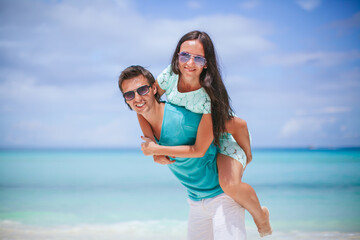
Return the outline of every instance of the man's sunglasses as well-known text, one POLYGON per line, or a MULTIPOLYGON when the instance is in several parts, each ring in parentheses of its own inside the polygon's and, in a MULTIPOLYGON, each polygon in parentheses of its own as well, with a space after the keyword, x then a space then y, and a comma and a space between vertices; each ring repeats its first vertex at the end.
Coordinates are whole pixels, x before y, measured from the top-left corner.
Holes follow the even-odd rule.
POLYGON ((204 57, 197 55, 193 55, 186 52, 180 52, 182 53, 178 53, 179 59, 180 62, 184 63, 188 62, 193 56, 194 62, 197 66, 202 67, 206 64, 206 59, 204 57))
POLYGON ((133 100, 135 97, 135 90, 139 95, 143 96, 147 94, 148 93, 149 93, 151 85, 146 85, 142 86, 132 91, 130 91, 123 93, 124 98, 128 101, 133 100))

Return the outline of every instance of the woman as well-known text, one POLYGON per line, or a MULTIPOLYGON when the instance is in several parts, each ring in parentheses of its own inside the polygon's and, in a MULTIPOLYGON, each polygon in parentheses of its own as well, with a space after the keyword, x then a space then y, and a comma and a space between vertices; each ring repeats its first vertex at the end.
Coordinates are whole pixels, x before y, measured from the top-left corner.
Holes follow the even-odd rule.
POLYGON ((143 138, 146 142, 142 144, 142 149, 145 155, 164 155, 180 157, 200 157, 205 153, 212 141, 220 148, 217 160, 220 184, 224 192, 250 212, 257 226, 260 236, 270 235, 272 232, 269 220, 269 210, 265 207, 261 207, 255 191, 251 186, 241 181, 244 170, 252 158, 249 137, 246 122, 234 115, 230 105, 230 100, 220 74, 218 67, 214 46, 210 37, 205 32, 193 31, 186 34, 179 40, 172 59, 171 65, 162 72, 157 79, 156 84, 160 95, 165 93, 169 102, 178 105, 183 106, 190 111, 203 114, 199 127, 195 144, 191 146, 160 146, 154 142, 152 130, 146 120, 138 115, 139 121, 144 134, 143 138))

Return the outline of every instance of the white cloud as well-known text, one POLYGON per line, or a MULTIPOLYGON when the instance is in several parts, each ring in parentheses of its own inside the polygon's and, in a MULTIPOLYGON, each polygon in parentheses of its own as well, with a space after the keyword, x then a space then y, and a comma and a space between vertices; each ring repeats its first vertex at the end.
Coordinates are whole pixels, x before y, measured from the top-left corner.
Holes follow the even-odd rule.
POLYGON ((341 125, 340 128, 341 131, 344 132, 347 130, 347 126, 345 125, 341 125))
MULTIPOLYGON (((316 88, 322 91, 343 91, 341 92, 350 91, 355 92, 360 89, 360 69, 359 67, 355 67, 343 71, 339 71, 336 75, 331 75, 328 81, 325 82, 318 86, 316 88)), ((347 93, 350 94, 350 92, 347 93)))
POLYGON ((281 138, 288 138, 296 136, 298 134, 315 134, 321 132, 321 131, 326 124, 332 123, 336 122, 336 118, 332 117, 299 117, 297 118, 293 118, 286 122, 282 128, 280 134, 281 138))
POLYGON ((304 52, 288 54, 281 54, 267 55, 262 58, 262 63, 266 65, 294 66, 307 64, 327 67, 341 64, 348 61, 351 61, 360 59, 360 52, 356 50, 351 51, 343 52, 304 52))
POLYGON ((350 18, 338 21, 333 22, 331 25, 333 27, 342 29, 359 28, 360 28, 360 12, 358 12, 351 16, 350 18))
POLYGON ((258 0, 244 0, 246 1, 241 1, 239 4, 239 5, 242 9, 249 10, 253 9, 259 6, 260 5, 260 1, 258 0))
MULTIPOLYGON (((296 83, 300 88, 293 92, 294 84, 287 80, 302 73, 290 67, 306 64, 312 64, 319 75, 325 68, 360 59, 358 50, 339 52, 335 49, 328 52, 314 49, 314 52, 279 53, 277 46, 281 46, 277 33, 276 19, 267 15, 257 19, 267 19, 267 22, 236 14, 196 15, 185 20, 177 18, 163 18, 161 14, 151 18, 138 12, 139 6, 132 6, 132 1, 95 0, 89 1, 66 1, 38 1, 7 1, 13 8, 2 12, 0 49, 2 54, 0 73, 0 94, 1 134, 6 134, 14 143, 18 141, 24 144, 53 144, 94 145, 138 144, 138 138, 132 135, 138 131, 138 125, 124 103, 116 86, 116 79, 123 68, 131 64, 138 64, 146 66, 156 75, 170 62, 171 55, 180 37, 190 30, 198 29, 208 32, 214 41, 221 62, 225 60, 224 64, 226 79, 230 86, 231 97, 241 111, 246 108, 252 117, 256 118, 256 111, 280 109, 278 118, 269 120, 279 123, 296 108, 300 109, 313 104, 317 106, 317 113, 296 112, 302 119, 290 121, 283 127, 284 137, 288 133, 299 133, 312 116, 318 114, 333 114, 358 111, 353 105, 347 107, 346 103, 335 100, 328 101, 330 97, 309 92, 309 87, 296 83)), ((333 70, 339 81, 322 81, 320 87, 330 85, 335 88, 347 86, 359 87, 359 68, 347 73, 348 69, 341 71, 333 70)), ((249 9, 259 7, 261 1, 242 1, 242 7, 249 9)), ((202 1, 194 0, 190 5, 197 8, 202 1)), ((319 90, 320 86, 314 82, 310 89, 319 90)), ((319 76, 303 74, 314 80, 319 76)))
MULTIPOLYGON (((135 11, 131 5, 127 4, 119 6, 112 1, 93 1, 89 4, 74 3, 66 1, 53 5, 37 14, 37 9, 31 14, 38 15, 38 19, 30 28, 22 23, 17 26, 18 31, 4 32, 5 37, 0 44, 9 60, 22 71, 24 75, 36 74, 37 82, 56 82, 56 84, 69 84, 83 82, 88 84, 105 79, 113 79, 122 68, 134 64, 146 65, 156 76, 168 64, 169 60, 179 38, 185 33, 194 29, 198 29, 208 32, 213 39, 216 48, 220 56, 225 59, 231 59, 245 54, 250 55, 260 54, 274 47, 272 43, 265 38, 273 30, 270 24, 237 15, 211 15, 191 18, 185 21, 159 18, 155 19, 149 19, 135 11)), ((1 25, 6 26, 6 21, 1 25)))
POLYGON ((193 9, 197 9, 201 8, 201 4, 199 2, 195 1, 188 1, 186 5, 189 7, 187 8, 193 9))
POLYGON ((351 107, 341 106, 329 106, 318 109, 308 110, 299 109, 295 111, 295 115, 298 116, 308 116, 325 115, 334 114, 338 114, 350 112, 352 109, 351 107))
POLYGON ((321 0, 296 0, 296 3, 302 8, 307 11, 312 11, 320 6, 321 2, 321 0))
POLYGON ((299 109, 295 111, 295 115, 298 116, 303 116, 307 115, 307 111, 305 110, 299 109))
MULTIPOLYGON (((93 81, 95 76, 99 77, 98 72, 104 77, 109 76, 111 69, 107 66, 114 66, 115 62, 119 69, 132 64, 139 64, 151 67, 160 71, 168 62, 179 38, 186 32, 196 29, 207 31, 212 37, 218 52, 224 57, 231 57, 248 53, 259 53, 273 48, 273 44, 264 37, 272 31, 270 24, 237 15, 211 15, 191 18, 185 21, 160 18, 150 19, 136 12, 130 4, 119 5, 112 1, 93 1, 89 4, 83 4, 75 2, 64 1, 47 8, 44 2, 42 8, 25 10, 31 11, 33 15, 38 15, 38 21, 32 23, 31 27, 21 22, 17 25, 18 31, 6 32, 6 27, 3 36, 5 36, 0 45, 15 64, 33 68, 47 81, 66 81, 70 83, 76 81, 93 81), (60 79, 56 76, 48 75, 56 72, 71 72, 66 78, 60 79), (110 71, 97 71, 106 68, 110 71), (42 10, 46 9, 46 11, 36 12, 42 10)), ((1 26, 7 26, 6 20, 1 26)), ((18 21, 26 21, 20 17, 18 21)))
POLYGON ((132 64, 146 65, 156 75, 167 65, 179 38, 186 32, 196 29, 207 31, 212 37, 219 54, 225 57, 232 57, 244 52, 251 53, 273 48, 272 44, 264 37, 272 31, 270 26, 262 22, 236 15, 211 15, 191 18, 185 21, 159 18, 155 19, 147 18, 134 10, 129 1, 102 1, 80 2, 63 1, 55 3, 38 2, 35 8, 27 3, 27 9, 17 9, 14 3, 1 24, 4 38, 0 41, 0 47, 4 54, 5 61, 0 70, 1 77, 0 88, 0 113, 5 116, 2 121, 1 131, 5 134, 0 138, 1 144, 28 145, 95 145, 136 144, 139 140, 131 135, 138 130, 137 121, 126 121, 118 114, 131 115, 120 95, 116 82, 118 75, 123 68, 132 64), (19 10, 17 19, 12 13, 19 10), (16 25, 17 32, 10 30, 16 25), (121 119, 118 127, 116 118, 121 119))
POLYGON ((120 96, 120 92, 117 88, 116 81, 112 82, 85 85, 59 86, 50 84, 38 83, 34 77, 25 77, 19 73, 10 77, 1 83, 0 84, 0 106, 12 103, 20 104, 24 106, 24 110, 28 109, 37 112, 37 111, 52 110, 60 108, 72 110, 88 110, 99 104, 103 104, 103 110, 113 106, 112 111, 116 105, 116 100, 122 99, 120 96))
POLYGON ((349 107, 341 107, 329 106, 331 107, 326 107, 320 110, 320 113, 329 114, 335 114, 339 113, 350 112, 351 110, 351 108, 349 107))
POLYGON ((303 137, 308 138, 309 143, 315 139, 313 138, 328 139, 336 140, 335 134, 340 134, 339 138, 347 136, 351 136, 355 138, 355 136, 349 134, 353 129, 350 130, 347 125, 344 114, 352 111, 352 107, 340 106, 328 106, 320 108, 309 110, 299 110, 295 111, 297 117, 294 117, 285 122, 280 131, 279 135, 281 139, 289 139, 303 137), (330 129, 332 132, 328 133, 330 129))
POLYGON ((274 44, 265 38, 267 34, 271 33, 272 29, 271 25, 264 22, 257 21, 237 15, 213 15, 215 16, 200 17, 193 20, 193 26, 203 29, 209 33, 212 38, 220 56, 225 57, 241 56, 246 53, 263 53, 263 52, 274 48, 274 44))
POLYGON ((13 131, 4 133, 0 139, 1 145, 10 146, 29 147, 33 146, 38 147, 68 147, 72 148, 77 147, 135 147, 140 146, 141 139, 140 138, 141 134, 140 127, 133 126, 132 122, 136 121, 136 116, 128 111, 125 118, 118 117, 114 119, 105 119, 101 122, 91 122, 91 116, 85 116, 75 115, 70 118, 67 116, 63 119, 48 121, 48 119, 24 120, 12 123, 11 127, 13 131), (130 124, 133 127, 129 128, 130 124))

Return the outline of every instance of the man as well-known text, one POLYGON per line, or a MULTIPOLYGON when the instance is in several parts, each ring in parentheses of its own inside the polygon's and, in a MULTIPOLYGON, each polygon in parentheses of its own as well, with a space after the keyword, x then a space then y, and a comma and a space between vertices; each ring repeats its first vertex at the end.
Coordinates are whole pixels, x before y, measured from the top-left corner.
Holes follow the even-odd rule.
MULTIPOLYGON (((246 234, 244 220, 244 209, 224 193, 219 185, 216 161, 217 148, 212 144, 202 158, 172 158, 169 162, 168 167, 179 180, 187 189, 190 207, 188 227, 188 239, 201 240, 205 240, 214 239, 218 240, 235 239, 246 239, 246 234)), ((125 69, 121 74, 119 78, 119 87, 122 92, 128 106, 138 114, 143 116, 148 122, 153 130, 154 137, 160 145, 174 146, 177 145, 191 145, 195 143, 197 130, 202 115, 190 112, 184 108, 166 103, 160 102, 160 98, 154 85, 155 79, 149 71, 140 66, 132 66, 125 69)))

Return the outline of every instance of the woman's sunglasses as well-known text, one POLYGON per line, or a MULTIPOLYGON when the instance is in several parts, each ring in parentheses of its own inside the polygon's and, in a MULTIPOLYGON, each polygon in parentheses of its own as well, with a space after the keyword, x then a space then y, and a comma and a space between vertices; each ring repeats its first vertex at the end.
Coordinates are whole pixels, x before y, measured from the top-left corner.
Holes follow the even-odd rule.
POLYGON ((193 56, 194 62, 197 66, 202 67, 206 64, 206 59, 204 57, 197 55, 193 55, 186 52, 180 52, 182 53, 178 53, 179 59, 180 62, 184 63, 188 62, 193 56))
POLYGON ((132 91, 125 92, 123 95, 126 100, 129 101, 134 99, 135 97, 135 90, 139 95, 143 96, 147 94, 148 93, 149 93, 151 85, 146 85, 142 86, 132 91))

